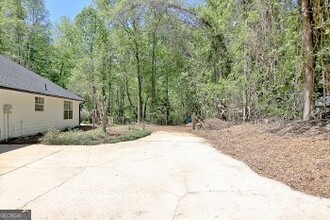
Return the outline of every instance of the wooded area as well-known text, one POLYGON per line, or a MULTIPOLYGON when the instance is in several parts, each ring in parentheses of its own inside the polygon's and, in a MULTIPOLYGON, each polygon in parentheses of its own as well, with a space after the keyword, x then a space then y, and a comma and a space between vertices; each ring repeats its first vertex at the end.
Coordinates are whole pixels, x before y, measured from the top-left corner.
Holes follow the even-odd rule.
POLYGON ((217 117, 239 122, 274 117, 293 119, 330 118, 330 5, 328 0, 205 0, 198 6, 189 6, 183 1, 169 0, 95 0, 92 5, 78 14, 74 20, 65 17, 57 24, 51 24, 44 0, 0 0, 0 49, 1 53, 63 87, 75 92, 85 98, 84 111, 95 122, 101 122, 105 125, 108 117, 112 116, 117 123, 134 122, 148 122, 160 124, 183 124, 193 112, 204 117, 217 117))

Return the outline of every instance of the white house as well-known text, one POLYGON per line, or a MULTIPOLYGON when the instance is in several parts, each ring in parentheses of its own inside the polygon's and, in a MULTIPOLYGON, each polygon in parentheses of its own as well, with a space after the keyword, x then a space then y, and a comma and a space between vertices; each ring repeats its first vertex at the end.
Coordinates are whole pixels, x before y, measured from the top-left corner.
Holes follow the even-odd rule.
POLYGON ((80 114, 80 105, 83 101, 82 98, 66 90, 33 72, 0 55, 0 141, 10 138, 29 135, 47 131, 50 129, 62 129, 79 126, 80 114))

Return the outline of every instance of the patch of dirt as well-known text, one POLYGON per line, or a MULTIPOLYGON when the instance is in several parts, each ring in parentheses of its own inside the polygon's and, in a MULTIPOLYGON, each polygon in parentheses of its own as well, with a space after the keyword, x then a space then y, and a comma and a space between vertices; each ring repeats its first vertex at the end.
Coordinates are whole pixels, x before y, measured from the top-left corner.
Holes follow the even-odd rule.
POLYGON ((241 125, 236 125, 218 130, 203 130, 193 131, 193 133, 209 140, 211 144, 222 152, 246 163, 256 172, 262 175, 282 182, 297 190, 316 196, 330 198, 330 137, 329 122, 276 122, 268 124, 254 124, 248 123, 241 125))
POLYGON ((232 125, 232 123, 225 121, 222 120, 217 118, 211 118, 213 119, 208 119, 204 120, 203 128, 207 130, 219 130, 231 127, 232 125))
POLYGON ((123 135, 129 133, 129 130, 112 129, 110 129, 108 128, 107 130, 107 134, 112 137, 117 137, 121 135, 123 135))
POLYGON ((93 126, 89 125, 81 125, 73 129, 76 129, 82 131, 86 131, 93 130, 93 126))
POLYGON ((153 132, 159 131, 174 132, 180 132, 178 133, 185 132, 191 132, 192 127, 190 126, 192 125, 182 126, 164 126, 148 124, 136 124, 132 125, 112 125, 107 129, 111 132, 127 132, 131 130, 136 129, 142 130, 144 129, 153 132))
POLYGON ((37 133, 39 134, 28 136, 20 137, 16 138, 12 138, 7 141, 4 141, 0 142, 0 144, 8 144, 12 145, 21 144, 27 145, 38 144, 40 143, 40 139, 44 137, 44 134, 40 133, 37 133))
POLYGON ((323 138, 321 137, 327 138, 330 133, 330 125, 329 121, 323 120, 320 120, 316 121, 310 121, 306 122, 302 121, 280 122, 272 124, 268 130, 268 132, 277 134, 284 137, 314 137, 323 138))
POLYGON ((180 133, 185 132, 189 132, 193 129, 192 128, 190 125, 184 126, 162 126, 152 125, 148 125, 147 124, 146 129, 152 132, 159 131, 174 132, 178 132, 180 133))

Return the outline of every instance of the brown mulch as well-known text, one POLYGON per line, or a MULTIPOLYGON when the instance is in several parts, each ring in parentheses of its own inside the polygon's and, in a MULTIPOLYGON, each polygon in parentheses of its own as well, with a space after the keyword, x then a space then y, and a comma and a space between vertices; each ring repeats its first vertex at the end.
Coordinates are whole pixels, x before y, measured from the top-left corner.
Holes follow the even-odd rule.
POLYGON ((44 137, 44 134, 40 133, 37 133, 39 134, 28 136, 20 137, 16 138, 12 138, 6 141, 4 141, 0 142, 0 144, 20 145, 27 145, 38 144, 40 143, 40 139, 44 137))
POLYGON ((322 122, 277 122, 269 124, 254 124, 248 123, 241 125, 234 125, 230 127, 226 127, 227 122, 217 122, 225 125, 217 125, 227 128, 208 130, 200 130, 192 132, 209 140, 211 144, 224 153, 244 162, 259 174, 282 182, 297 190, 313 195, 323 197, 330 198, 330 127, 329 122, 324 121, 322 122))

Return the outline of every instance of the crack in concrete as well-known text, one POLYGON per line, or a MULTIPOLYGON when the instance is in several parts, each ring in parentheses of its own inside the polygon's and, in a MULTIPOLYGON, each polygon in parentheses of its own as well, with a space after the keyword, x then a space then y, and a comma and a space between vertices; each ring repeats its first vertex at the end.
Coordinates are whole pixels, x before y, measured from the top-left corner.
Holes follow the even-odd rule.
POLYGON ((151 160, 160 158, 164 158, 166 156, 156 156, 152 157, 146 158, 143 159, 130 161, 133 162, 139 162, 151 160))
POLYGON ((172 220, 174 220, 177 215, 177 213, 179 205, 184 198, 188 195, 189 195, 189 189, 187 181, 188 177, 190 171, 189 170, 185 176, 184 181, 185 189, 185 193, 179 197, 173 214, 172 220))
POLYGON ((27 202, 22 206, 21 205, 20 209, 24 209, 27 205, 35 201, 43 196, 60 187, 73 178, 79 175, 84 171, 87 169, 83 168, 81 171, 71 176, 59 184, 39 195, 31 200, 27 202))
POLYGON ((184 194, 178 199, 177 204, 175 208, 174 213, 172 219, 173 220, 174 220, 177 215, 179 205, 184 198, 190 193, 188 192, 187 192, 184 194))
POLYGON ((191 191, 186 194, 190 194, 207 193, 235 193, 239 195, 248 194, 249 194, 249 193, 254 195, 257 196, 265 197, 267 195, 259 193, 258 193, 254 191, 248 191, 232 190, 210 190, 206 191, 191 191))
MULTIPOLYGON (((85 168, 81 166, 77 166, 75 167, 28 167, 28 169, 37 170, 45 170, 56 169, 54 170, 63 169, 80 169, 85 168)), ((88 166, 88 168, 94 167, 92 166, 88 166)))
POLYGON ((46 155, 43 157, 39 158, 36 160, 30 162, 19 167, 17 167, 17 168, 7 172, 0 175, 0 177, 2 177, 7 174, 8 174, 17 170, 25 167, 39 161, 51 156, 56 154, 64 150, 64 149, 57 151, 50 154, 46 155))
POLYGON ((259 196, 264 197, 267 195, 259 193, 258 193, 252 190, 243 191, 243 192, 238 189, 237 190, 231 189, 233 190, 222 190, 210 189, 207 191, 190 191, 189 189, 187 180, 190 172, 189 170, 186 175, 184 179, 185 191, 185 193, 179 197, 176 205, 172 219, 173 220, 176 218, 179 206, 183 199, 188 196, 192 194, 207 193, 236 193, 239 195, 250 193, 256 196, 259 196))
POLYGON ((40 198, 56 189, 62 186, 69 181, 75 177, 83 173, 88 167, 87 165, 89 162, 91 154, 90 150, 88 153, 88 156, 83 166, 79 172, 69 177, 59 184, 46 191, 27 202, 22 206, 21 205, 20 209, 24 209, 26 206, 40 198))
POLYGON ((258 193, 251 191, 245 191, 241 192, 240 190, 210 190, 208 191, 187 191, 181 196, 179 198, 177 202, 176 209, 175 207, 173 218, 172 216, 172 220, 174 220, 177 215, 179 205, 185 197, 186 197, 192 194, 207 193, 239 193, 237 194, 241 195, 245 193, 250 193, 256 196, 258 196, 265 197, 266 195, 258 193))

